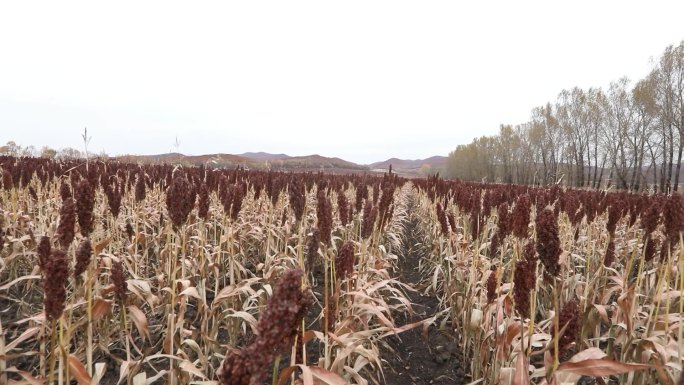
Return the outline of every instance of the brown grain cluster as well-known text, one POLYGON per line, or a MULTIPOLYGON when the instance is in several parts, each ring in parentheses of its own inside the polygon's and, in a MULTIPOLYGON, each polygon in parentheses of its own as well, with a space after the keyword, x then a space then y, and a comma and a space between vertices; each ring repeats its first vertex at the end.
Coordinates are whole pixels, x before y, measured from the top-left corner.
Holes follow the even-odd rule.
POLYGON ((204 220, 208 220, 209 203, 210 205, 209 196, 209 191, 207 185, 203 182, 199 189, 198 200, 198 217, 204 220))
POLYGON ((559 258, 561 254, 560 241, 558 233, 558 226, 556 217, 554 213, 551 209, 546 208, 537 214, 536 220, 537 242, 536 247, 539 258, 544 267, 547 278, 556 277, 560 271, 559 258))
POLYGON ((124 192, 124 188, 122 184, 118 183, 114 183, 113 188, 110 184, 105 185, 105 193, 110 211, 114 218, 117 218, 120 212, 121 207, 121 203, 124 192))
POLYGON ((355 249, 354 242, 350 241, 346 241, 338 251, 335 261, 335 272, 338 280, 343 279, 348 275, 349 275, 353 272, 355 259, 355 249))
POLYGON ((67 255, 65 251, 58 249, 53 249, 50 254, 45 264, 43 281, 44 293, 44 307, 47 320, 56 320, 60 318, 65 307, 66 295, 66 288, 68 273, 68 266, 67 255))
POLYGON ((135 198, 136 202, 140 202, 144 200, 146 196, 145 176, 143 172, 139 172, 136 182, 135 189, 135 198))
POLYGON ((262 384, 267 375, 275 355, 289 347, 308 308, 314 302, 309 290, 302 290, 301 280, 304 273, 298 269, 292 269, 283 274, 272 298, 268 302, 257 324, 258 335, 252 344, 240 350, 229 350, 217 374, 217 379, 221 385, 253 385, 262 384))
POLYGON ((340 221, 343 226, 345 226, 349 223, 351 215, 350 207, 349 202, 346 196, 342 190, 337 193, 337 198, 338 210, 340 221))
POLYGON ((76 264, 74 268, 74 276, 78 281, 82 275, 87 269, 91 259, 92 253, 92 246, 90 240, 86 238, 80 243, 76 252, 76 264))
POLYGON ((72 193, 70 188, 68 184, 63 180, 62 180, 59 191, 62 202, 72 197, 72 193))
POLYGON ((511 216, 511 228, 513 235, 520 239, 524 239, 528 237, 528 230, 530 219, 530 211, 531 203, 528 195, 524 194, 519 197, 513 209, 511 216))
POLYGON ((576 340, 581 329, 580 318, 581 317, 579 305, 577 301, 573 299, 567 302, 560 311, 559 320, 559 332, 564 327, 566 328, 559 340, 559 345, 562 349, 566 347, 576 340))
POLYGON ((302 182, 297 181, 293 181, 288 187, 289 195, 289 202, 297 222, 301 222, 306 204, 306 194, 304 186, 302 182))
POLYGON ((367 201, 364 207, 363 213, 363 217, 361 233, 362 238, 367 239, 372 235, 374 228, 376 219, 378 214, 377 207, 374 206, 371 201, 367 201))
POLYGON ((178 174, 172 178, 171 185, 167 188, 166 203, 168 214, 175 229, 180 228, 186 221, 189 214, 194 207, 195 201, 195 194, 193 194, 193 189, 186 177, 178 174))
POLYGON ((368 198, 368 189, 366 184, 362 182, 362 184, 356 186, 355 205, 355 209, 357 213, 361 211, 363 207, 363 201, 368 198))
POLYGON ((46 273, 46 271, 51 251, 51 247, 50 238, 47 236, 42 236, 38 244, 37 249, 38 261, 41 272, 46 273))
POLYGON ((536 276, 536 265, 535 246, 531 241, 524 246, 523 258, 516 263, 514 275, 514 285, 513 292, 516 310, 522 318, 530 318, 530 305, 531 291, 535 288, 536 276))
POLYGON ((75 190, 76 208, 77 217, 80 230, 80 233, 85 237, 89 236, 93 229, 93 210, 95 202, 95 192, 90 183, 86 178, 78 183, 75 190))
POLYGON ((678 242, 680 233, 684 230, 684 198, 680 194, 675 192, 669 196, 663 210, 663 221, 665 228, 666 235, 669 241, 674 243, 678 242))
POLYGON ((449 232, 449 228, 447 216, 444 209, 443 209, 441 204, 437 202, 436 209, 437 216, 441 231, 443 236, 448 236, 449 232))
POLYGON ((75 223, 76 219, 75 214, 75 206, 74 201, 70 196, 67 199, 63 201, 60 209, 59 222, 57 229, 57 238, 62 249, 67 250, 74 238, 75 234, 75 223))
POLYGON ((320 233, 320 241, 331 246, 332 238, 333 216, 332 211, 332 206, 329 198, 325 194, 324 190, 319 190, 317 194, 317 226, 320 233))
POLYGON ((14 184, 14 183, 12 175, 7 169, 3 168, 2 173, 2 182, 3 188, 5 191, 9 191, 13 188, 14 184))
POLYGON ((116 299, 118 300, 120 304, 124 304, 126 297, 126 287, 127 287, 124 275, 123 267, 123 263, 119 260, 113 260, 111 268, 111 279, 114 286, 114 291, 116 299))
POLYGON ((493 268, 490 272, 489 276, 486 283, 487 299, 487 303, 490 304, 494 302, 496 298, 497 283, 496 272, 493 268))
POLYGON ((610 239, 609 243, 608 243, 604 257, 604 259, 603 263, 605 267, 610 267, 614 261, 615 259, 615 244, 613 239, 610 239))

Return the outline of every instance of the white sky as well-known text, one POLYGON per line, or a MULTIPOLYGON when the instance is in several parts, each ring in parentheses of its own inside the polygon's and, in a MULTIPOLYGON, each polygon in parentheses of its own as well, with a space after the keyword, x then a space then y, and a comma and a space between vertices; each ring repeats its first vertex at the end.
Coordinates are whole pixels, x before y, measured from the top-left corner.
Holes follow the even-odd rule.
POLYGON ((415 158, 443 155, 478 136, 497 133, 499 124, 526 122, 533 107, 552 101, 563 88, 602 86, 625 75, 635 80, 649 73, 652 58, 657 58, 666 46, 684 40, 683 1, 628 2, 624 1, 340 1, 277 1, 224 2, 121 1, 111 2, 3 2, 0 6, 0 144, 13 140, 22 145, 81 148, 80 135, 86 125, 93 138, 89 147, 94 152, 155 154, 170 151, 177 135, 183 154, 259 151, 303 155, 317 153, 367 164, 392 157, 415 158))

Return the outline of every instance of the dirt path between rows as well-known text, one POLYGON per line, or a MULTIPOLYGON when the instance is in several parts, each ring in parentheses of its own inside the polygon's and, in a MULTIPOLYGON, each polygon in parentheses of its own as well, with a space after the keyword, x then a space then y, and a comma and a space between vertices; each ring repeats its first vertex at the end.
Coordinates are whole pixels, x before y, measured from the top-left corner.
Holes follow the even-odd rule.
MULTIPOLYGON (((397 337, 388 337, 382 345, 381 356, 384 362, 383 371, 386 385, 403 384, 430 384, 434 385, 445 384, 456 385, 469 383, 471 379, 466 375, 468 365, 464 364, 463 355, 454 335, 449 332, 450 327, 446 326, 446 330, 439 330, 439 320, 427 329, 426 334, 421 326, 402 333, 397 337)), ((418 270, 419 262, 430 250, 430 245, 425 245, 426 237, 422 234, 415 214, 411 214, 404 233, 404 249, 399 257, 398 279, 417 290, 406 293, 414 308, 415 314, 409 317, 399 316, 395 319, 397 326, 428 319, 440 311, 438 299, 433 296, 420 294, 424 291, 423 278, 418 270)), ((412 201, 408 212, 415 212, 412 201)))

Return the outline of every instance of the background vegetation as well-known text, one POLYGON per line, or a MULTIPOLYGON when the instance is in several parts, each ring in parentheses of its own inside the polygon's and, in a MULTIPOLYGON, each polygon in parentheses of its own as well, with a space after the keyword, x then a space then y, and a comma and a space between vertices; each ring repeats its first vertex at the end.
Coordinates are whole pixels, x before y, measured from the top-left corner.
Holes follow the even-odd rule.
POLYGON ((599 88, 582 89, 577 87, 561 91, 556 101, 534 108, 529 121, 516 125, 501 125, 498 135, 480 137, 468 144, 459 146, 448 155, 447 176, 471 181, 480 180, 526 184, 550 184, 561 180, 570 186, 599 188, 609 186, 635 191, 651 188, 659 192, 677 191, 682 179, 681 163, 684 145, 684 41, 677 46, 669 46, 655 62, 649 76, 634 82, 625 78, 612 82, 607 90, 599 88))

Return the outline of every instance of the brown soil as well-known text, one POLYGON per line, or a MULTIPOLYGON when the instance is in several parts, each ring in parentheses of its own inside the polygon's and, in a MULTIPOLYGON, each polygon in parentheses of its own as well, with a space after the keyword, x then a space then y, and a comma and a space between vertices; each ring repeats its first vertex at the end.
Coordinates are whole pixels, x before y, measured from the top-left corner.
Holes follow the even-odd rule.
MULTIPOLYGON (((465 384, 470 382, 462 351, 458 343, 458 338, 447 330, 439 330, 439 320, 428 327, 426 334, 421 326, 407 331, 398 336, 386 339, 380 354, 384 362, 383 373, 386 384, 434 384, 465 384)), ((406 293, 413 305, 415 312, 413 316, 397 320, 398 326, 427 319, 439 312, 439 301, 433 296, 420 294, 422 290, 421 284, 423 280, 418 269, 420 259, 424 257, 428 249, 422 245, 425 240, 419 231, 417 222, 414 218, 407 225, 404 236, 407 247, 400 257, 398 276, 401 281, 418 290, 406 293)))

